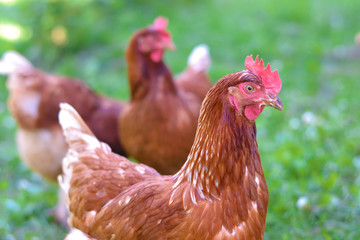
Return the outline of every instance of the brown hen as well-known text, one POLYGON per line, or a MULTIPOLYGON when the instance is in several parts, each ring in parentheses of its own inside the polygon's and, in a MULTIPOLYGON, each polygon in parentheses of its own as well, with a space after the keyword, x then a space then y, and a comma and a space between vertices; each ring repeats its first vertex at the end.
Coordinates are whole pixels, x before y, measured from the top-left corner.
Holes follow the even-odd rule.
POLYGON ((281 82, 277 71, 271 71, 270 67, 264 68, 263 62, 253 61, 251 56, 245 61, 246 70, 224 76, 208 93, 202 105, 196 136, 186 163, 177 174, 170 176, 161 176, 153 169, 145 165, 133 163, 125 158, 111 152, 110 148, 95 137, 75 110, 67 104, 62 104, 59 118, 70 149, 63 163, 64 175, 59 177, 59 181, 66 194, 70 213, 69 222, 71 229, 67 239, 186 239, 190 240, 203 239, 262 239, 264 234, 268 200, 268 192, 260 159, 256 138, 256 128, 254 119, 260 114, 266 105, 282 110, 283 106, 278 96, 281 88, 281 82))
MULTIPOLYGON (((7 86, 10 92, 8 103, 9 110, 18 124, 17 139, 18 150, 21 158, 30 168, 48 180, 55 182, 62 169, 61 164, 68 148, 57 118, 60 102, 66 102, 76 106, 80 113, 97 137, 111 146, 114 152, 121 154, 125 154, 119 140, 117 133, 117 127, 118 117, 123 107, 123 103, 96 94, 83 82, 76 79, 55 75, 49 74, 33 67, 29 61, 17 53, 13 52, 8 52, 4 56, 0 63, 0 72, 9 75, 7 86)), ((65 205, 60 201, 54 213, 58 221, 64 225, 66 224, 66 212, 65 205)))
MULTIPOLYGON (((160 41, 143 37, 141 32, 133 37, 139 40, 131 42, 137 47, 130 46, 126 51, 127 61, 134 64, 128 65, 129 80, 131 99, 129 103, 125 106, 121 116, 119 125, 121 141, 127 153, 138 161, 153 167, 161 173, 166 174, 174 173, 179 170, 185 161, 194 139, 201 103, 211 86, 207 71, 210 64, 210 59, 207 47, 202 45, 195 48, 189 58, 187 67, 174 82, 173 75, 161 58, 164 51, 148 52, 147 49, 156 47, 160 41), (134 71, 133 68, 140 69, 140 71, 134 71)), ((158 19, 154 24, 155 29, 164 29, 167 25, 166 19, 158 19)), ((171 36, 163 32, 158 38, 166 39, 171 36)))
MULTIPOLYGON (((84 82, 71 78, 50 74, 35 68, 27 59, 15 52, 7 52, 0 61, 0 74, 4 74, 9 76, 7 83, 10 94, 8 101, 9 110, 19 126, 17 134, 17 143, 21 159, 33 170, 50 181, 56 181, 57 177, 61 172, 61 162, 67 151, 67 146, 61 128, 58 123, 59 102, 66 102, 74 106, 98 139, 109 144, 113 151, 125 156, 127 156, 119 140, 119 131, 118 126, 119 118, 125 103, 96 94, 84 82)), ((151 25, 140 30, 135 33, 129 44, 128 51, 137 51, 135 43, 144 39, 149 39, 153 40, 153 46, 147 46, 146 54, 153 54, 155 59, 163 57, 158 53, 166 48, 174 48, 170 36, 164 28, 157 29, 151 25), (164 37, 158 38, 159 35, 164 37)), ((128 56, 129 75, 143 71, 151 65, 152 60, 141 65, 128 56)))

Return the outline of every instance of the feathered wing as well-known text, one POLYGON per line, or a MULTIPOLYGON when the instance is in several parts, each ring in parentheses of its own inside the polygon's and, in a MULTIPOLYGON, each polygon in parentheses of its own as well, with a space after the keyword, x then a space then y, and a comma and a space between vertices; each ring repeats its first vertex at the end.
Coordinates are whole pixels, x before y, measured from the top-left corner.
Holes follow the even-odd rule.
POLYGON ((150 177, 158 176, 159 174, 153 169, 145 165, 134 163, 123 157, 113 153, 108 145, 98 140, 93 134, 79 115, 74 108, 67 104, 60 104, 59 121, 64 133, 66 140, 69 145, 69 150, 63 161, 63 175, 59 177, 59 182, 67 197, 67 205, 71 214, 70 219, 70 225, 76 227, 77 223, 88 222, 95 216, 101 208, 119 194, 124 191, 129 187, 150 177))
MULTIPOLYGON (((229 88, 248 81, 253 75, 246 71, 242 71, 224 76, 208 93, 201 110, 197 134, 186 163, 176 175, 170 176, 159 176, 150 172, 146 174, 147 168, 142 170, 142 180, 131 185, 125 180, 120 179, 119 190, 115 196, 107 201, 101 208, 85 209, 81 193, 81 186, 98 185, 98 190, 87 196, 90 202, 102 195, 104 187, 102 176, 93 175, 93 179, 89 182, 79 177, 71 177, 68 193, 70 201, 70 211, 78 218, 71 222, 73 227, 96 239, 208 239, 262 239, 264 234, 268 199, 268 192, 262 168, 256 140, 256 129, 254 121, 249 121, 242 115, 236 114, 236 110, 227 99, 223 97, 229 88), (78 184, 80 190, 72 189, 76 182, 85 181, 82 185, 78 184), (72 210, 71 206, 73 199, 78 201, 72 210), (123 184, 128 187, 122 189, 123 184)), ((89 170, 91 163, 85 163, 87 158, 92 158, 101 151, 106 155, 108 150, 103 150, 100 141, 94 141, 92 134, 80 120, 73 109, 63 106, 63 114, 60 112, 60 120, 70 145, 69 159, 73 153, 73 159, 64 162, 64 166, 74 174, 92 173, 94 168, 89 170)), ((119 164, 128 163, 126 159, 118 158, 119 164)), ((126 178, 134 175, 122 173, 126 178)), ((274 107, 282 108, 281 102, 274 107)), ((128 168, 130 172, 138 165, 128 168)), ((236 101, 243 100, 241 95, 236 101)), ((107 158, 103 157, 103 161, 107 162, 107 158)), ((70 174, 65 171, 65 176, 70 174)))

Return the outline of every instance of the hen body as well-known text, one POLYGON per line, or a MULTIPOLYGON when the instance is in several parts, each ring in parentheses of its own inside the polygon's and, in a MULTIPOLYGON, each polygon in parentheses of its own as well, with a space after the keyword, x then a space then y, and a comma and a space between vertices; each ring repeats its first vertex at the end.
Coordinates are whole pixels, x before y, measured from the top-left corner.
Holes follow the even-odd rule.
MULTIPOLYGON (((259 85, 259 91, 266 92, 266 99, 261 101, 266 104, 282 110, 282 104, 275 94, 280 91, 279 87, 270 93, 262 85, 260 77, 248 71, 242 71, 223 77, 209 92, 202 105, 196 136, 186 163, 177 174, 170 176, 161 176, 153 168, 131 162, 125 158, 112 153, 107 145, 97 140, 73 108, 63 104, 59 119, 70 147, 69 152, 63 163, 64 174, 59 180, 67 196, 70 215, 69 222, 72 229, 66 239, 75 239, 80 236, 86 239, 262 239, 264 234, 268 197, 268 192, 257 147, 255 122, 246 117, 246 108, 256 106, 259 102, 244 100, 241 86, 246 83, 259 85)), ((257 116, 262 112, 258 111, 257 116)))
POLYGON ((60 102, 66 102, 75 106, 81 115, 98 138, 107 143, 112 147, 113 151, 123 155, 125 154, 119 140, 117 133, 117 127, 118 117, 123 107, 123 103, 118 101, 108 99, 95 93, 83 82, 76 79, 55 75, 47 73, 33 67, 30 62, 20 55, 14 52, 7 52, 0 63, 1 67, 1 73, 9 75, 7 86, 10 93, 8 101, 8 106, 19 127, 17 134, 17 143, 20 155, 23 161, 32 169, 50 181, 56 181, 57 177, 61 172, 61 162, 67 151, 67 146, 57 119, 60 102))
POLYGON ((131 94, 131 100, 125 107, 121 116, 119 126, 122 143, 128 154, 141 162, 153 167, 163 174, 172 174, 178 171, 185 161, 194 139, 201 104, 207 92, 211 87, 211 83, 207 73, 210 62, 208 50, 206 46, 200 44, 192 53, 189 57, 188 66, 179 76, 175 81, 172 74, 164 62, 161 60, 157 62, 151 60, 151 56, 147 55, 142 55, 135 51, 135 47, 128 48, 127 54, 128 62, 134 61, 138 64, 137 68, 143 70, 136 73, 130 68, 136 64, 130 66, 128 71, 136 74, 129 74, 129 78, 131 94), (143 67, 146 64, 147 68, 143 67))

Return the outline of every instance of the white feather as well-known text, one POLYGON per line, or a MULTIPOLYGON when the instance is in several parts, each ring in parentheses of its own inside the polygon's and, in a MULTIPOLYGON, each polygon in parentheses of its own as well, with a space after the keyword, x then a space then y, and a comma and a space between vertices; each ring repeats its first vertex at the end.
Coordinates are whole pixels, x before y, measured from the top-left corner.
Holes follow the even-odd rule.
POLYGON ((86 236, 83 232, 77 229, 73 228, 74 229, 71 229, 70 233, 66 236, 65 240, 89 240, 90 238, 86 236))
POLYGON ((72 176, 73 166, 71 163, 78 161, 78 153, 70 149, 69 149, 67 154, 64 158, 62 164, 63 170, 63 174, 58 176, 58 181, 61 188, 64 192, 66 197, 66 202, 68 205, 69 201, 69 195, 68 195, 70 187, 70 183, 72 176))
POLYGON ((18 53, 14 51, 10 51, 5 53, 0 61, 0 74, 8 75, 9 74, 16 72, 22 72, 27 70, 25 69, 33 68, 32 64, 24 57, 18 53))
POLYGON ((206 71, 209 69, 211 62, 210 53, 209 55, 209 50, 208 46, 204 44, 200 44, 192 50, 192 51, 188 58, 188 65, 192 67, 195 71, 199 72, 202 71, 206 71))
POLYGON ((70 145, 69 149, 66 156, 64 158, 62 163, 63 169, 63 175, 58 177, 59 184, 67 197, 67 202, 69 202, 69 196, 70 182, 72 177, 73 167, 73 163, 79 161, 78 157, 79 153, 74 149, 72 149, 71 144, 72 140, 77 140, 81 139, 82 141, 86 142, 86 149, 92 149, 100 147, 100 142, 94 137, 81 132, 76 130, 82 130, 83 128, 81 124, 77 119, 81 119, 79 115, 74 108, 70 105, 65 103, 60 103, 59 121, 62 128, 67 141, 70 145))
POLYGON ((66 103, 60 103, 59 122, 61 126, 63 129, 64 130, 71 128, 79 129, 80 130, 82 129, 81 125, 78 121, 74 116, 73 114, 78 115, 77 111, 70 105, 66 103))

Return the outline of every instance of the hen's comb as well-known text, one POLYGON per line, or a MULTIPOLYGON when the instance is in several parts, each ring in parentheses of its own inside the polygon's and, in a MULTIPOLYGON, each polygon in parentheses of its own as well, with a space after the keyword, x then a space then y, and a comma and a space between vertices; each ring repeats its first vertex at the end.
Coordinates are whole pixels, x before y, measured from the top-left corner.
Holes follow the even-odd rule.
POLYGON ((157 30, 166 30, 166 28, 168 24, 168 19, 163 17, 158 17, 154 20, 153 27, 157 30))
POLYGON ((258 76, 262 81, 265 87, 265 88, 273 90, 275 94, 279 93, 281 89, 281 80, 280 78, 277 70, 271 71, 271 67, 269 63, 265 69, 264 67, 264 63, 262 58, 259 63, 259 58, 258 54, 254 62, 252 55, 246 57, 245 63, 245 67, 251 72, 258 76))

